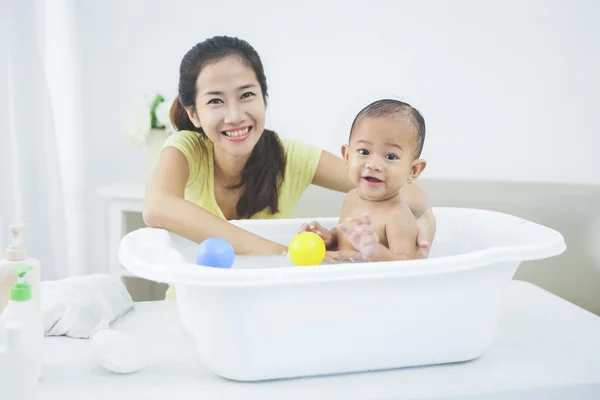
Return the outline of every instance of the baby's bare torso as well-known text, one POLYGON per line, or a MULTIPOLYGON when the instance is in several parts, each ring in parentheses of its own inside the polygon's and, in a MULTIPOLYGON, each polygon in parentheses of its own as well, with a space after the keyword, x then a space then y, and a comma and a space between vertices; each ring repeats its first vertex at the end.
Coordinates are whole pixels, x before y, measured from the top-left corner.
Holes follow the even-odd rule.
MULTIPOLYGON (((341 211, 339 222, 345 225, 347 218, 360 216, 363 212, 368 212, 370 217, 371 225, 374 230, 377 234, 382 245, 389 248, 386 232, 386 227, 388 223, 400 223, 400 221, 390 221, 390 215, 398 215, 397 211, 400 207, 404 207, 399 195, 391 199, 377 202, 363 200, 359 198, 356 190, 352 190, 348 194, 341 211)), ((355 250, 353 245, 338 231, 338 251, 355 250)))

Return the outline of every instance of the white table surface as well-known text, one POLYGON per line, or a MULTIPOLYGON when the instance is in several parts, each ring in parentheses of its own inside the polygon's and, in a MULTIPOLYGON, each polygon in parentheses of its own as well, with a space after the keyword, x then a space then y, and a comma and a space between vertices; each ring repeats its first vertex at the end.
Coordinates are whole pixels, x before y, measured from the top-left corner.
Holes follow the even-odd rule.
POLYGON ((114 329, 130 333, 147 349, 151 361, 144 369, 129 375, 116 375, 96 365, 89 341, 60 337, 46 337, 46 364, 44 377, 40 384, 40 399, 108 399, 112 400, 127 399, 275 399, 279 400, 304 399, 515 399, 600 399, 600 318, 529 283, 513 281, 509 287, 505 308, 493 346, 481 358, 463 363, 331 376, 249 383, 230 381, 213 375, 197 358, 190 338, 179 323, 174 301, 137 303, 135 309, 115 324, 114 329))

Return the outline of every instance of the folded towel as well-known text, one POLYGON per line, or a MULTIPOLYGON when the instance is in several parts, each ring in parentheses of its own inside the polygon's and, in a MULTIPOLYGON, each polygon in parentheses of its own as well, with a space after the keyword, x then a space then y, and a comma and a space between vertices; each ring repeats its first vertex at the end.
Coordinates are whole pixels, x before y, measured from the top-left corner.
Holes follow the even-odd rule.
POLYGON ((107 326, 124 315, 134 307, 134 303, 127 289, 119 278, 104 274, 93 274, 52 281, 42 281, 40 286, 42 311, 46 336, 59 336, 64 335, 75 338, 89 338, 96 329, 107 326))

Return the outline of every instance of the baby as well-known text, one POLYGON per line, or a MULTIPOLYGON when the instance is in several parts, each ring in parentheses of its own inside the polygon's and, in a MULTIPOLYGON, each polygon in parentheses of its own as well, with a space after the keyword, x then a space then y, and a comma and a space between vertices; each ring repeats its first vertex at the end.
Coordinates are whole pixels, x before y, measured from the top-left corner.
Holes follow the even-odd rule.
POLYGON ((315 221, 308 225, 304 224, 300 230, 315 232, 323 238, 327 247, 329 260, 351 259, 356 258, 371 262, 380 261, 407 260, 417 258, 417 240, 418 228, 416 219, 400 194, 401 186, 415 182, 426 166, 426 160, 420 159, 425 137, 425 123, 421 114, 414 108, 408 104, 395 100, 384 99, 372 103, 359 112, 352 125, 348 145, 343 145, 342 154, 347 166, 349 177, 356 187, 346 195, 341 212, 338 226, 330 231, 325 229, 315 221))

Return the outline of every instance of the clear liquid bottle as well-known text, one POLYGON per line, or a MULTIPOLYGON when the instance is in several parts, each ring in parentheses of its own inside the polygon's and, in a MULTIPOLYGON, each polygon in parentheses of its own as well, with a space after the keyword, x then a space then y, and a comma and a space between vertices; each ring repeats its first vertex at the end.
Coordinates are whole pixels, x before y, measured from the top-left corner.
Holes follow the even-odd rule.
POLYGON ((6 307, 0 315, 0 346, 6 345, 7 341, 6 328, 9 324, 15 322, 22 325, 22 329, 20 334, 23 351, 29 355, 29 373, 33 375, 38 381, 41 378, 43 370, 44 354, 43 342, 44 338, 44 324, 41 310, 33 300, 31 287, 25 280, 25 275, 33 269, 33 266, 23 265, 13 266, 18 276, 18 280, 11 289, 10 294, 10 299, 6 307))

